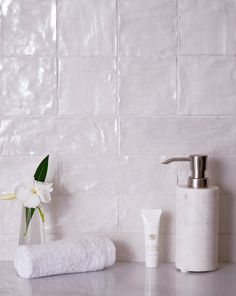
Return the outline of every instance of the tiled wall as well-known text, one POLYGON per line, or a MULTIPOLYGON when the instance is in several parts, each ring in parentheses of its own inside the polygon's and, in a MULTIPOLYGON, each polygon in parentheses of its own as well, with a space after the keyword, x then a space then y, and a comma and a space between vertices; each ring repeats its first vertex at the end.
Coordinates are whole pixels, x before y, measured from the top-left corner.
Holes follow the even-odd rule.
MULTIPOLYGON (((82 235, 89 233, 111 237, 116 242, 119 260, 140 261, 144 259, 143 235, 139 209, 151 207, 162 208, 164 212, 161 227, 161 258, 165 261, 174 261, 175 223, 175 185, 177 181, 185 182, 188 169, 185 165, 161 166, 160 162, 163 156, 186 155, 193 153, 206 153, 210 155, 209 175, 211 182, 220 186, 222 190, 220 210, 220 256, 222 260, 236 261, 236 188, 235 184, 236 166, 236 16, 236 0, 39 0, 1 0, 0 5, 1 13, 0 26, 0 192, 12 191, 25 175, 32 175, 38 163, 46 154, 50 154, 50 170, 47 181, 54 181, 54 193, 52 202, 47 210, 47 233, 49 239, 82 235)), ((0 206, 0 259, 11 259, 16 247, 21 205, 14 201, 1 201, 0 206)))

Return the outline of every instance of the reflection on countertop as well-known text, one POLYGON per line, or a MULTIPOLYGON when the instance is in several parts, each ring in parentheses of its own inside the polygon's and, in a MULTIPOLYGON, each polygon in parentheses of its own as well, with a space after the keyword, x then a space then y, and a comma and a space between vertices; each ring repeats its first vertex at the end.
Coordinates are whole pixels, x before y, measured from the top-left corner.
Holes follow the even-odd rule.
POLYGON ((71 295, 82 296, 120 296, 124 295, 137 296, 170 296, 168 295, 183 296, 187 295, 196 296, 236 296, 236 283, 235 279, 236 273, 236 264, 230 263, 221 264, 218 271, 205 273, 181 273, 175 269, 174 265, 170 263, 161 263, 158 269, 146 269, 142 263, 117 263, 111 268, 102 271, 86 273, 55 276, 28 280, 19 278, 16 274, 12 262, 2 262, 0 264, 0 295, 16 296, 28 296, 32 295, 39 296, 63 296, 71 295))

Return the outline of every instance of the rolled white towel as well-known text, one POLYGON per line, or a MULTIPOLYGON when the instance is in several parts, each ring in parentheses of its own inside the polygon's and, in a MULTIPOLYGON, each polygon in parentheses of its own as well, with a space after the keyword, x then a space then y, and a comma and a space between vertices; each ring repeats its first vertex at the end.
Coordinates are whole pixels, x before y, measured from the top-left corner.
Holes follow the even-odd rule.
POLYGON ((50 242, 40 245, 22 245, 18 247, 15 254, 14 265, 19 276, 25 278, 34 278, 60 274, 84 272, 101 270, 114 264, 116 260, 116 249, 112 241, 107 238, 89 237, 84 239, 70 240, 66 239, 50 242))

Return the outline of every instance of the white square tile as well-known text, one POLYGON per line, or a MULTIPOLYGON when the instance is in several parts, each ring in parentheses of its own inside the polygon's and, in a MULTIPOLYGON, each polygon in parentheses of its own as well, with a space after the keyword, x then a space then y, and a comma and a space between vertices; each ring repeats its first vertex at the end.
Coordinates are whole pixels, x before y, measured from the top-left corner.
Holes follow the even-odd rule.
POLYGON ((1 201, 2 217, 1 216, 2 224, 2 233, 5 234, 14 234, 18 235, 20 230, 20 226, 22 209, 22 205, 20 201, 16 200, 8 200, 10 201, 4 200, 6 201, 1 201))
POLYGON ((236 115, 236 61, 235 57, 211 56, 186 56, 180 58, 180 85, 179 114, 191 114, 195 115, 202 114, 212 115, 216 114, 231 115, 236 115))
POLYGON ((113 153, 117 151, 117 125, 116 120, 111 118, 95 119, 81 119, 66 117, 68 118, 34 118, 13 117, 9 118, 5 118, 0 121, 0 153, 3 155, 41 155, 58 153, 61 154, 85 154, 110 152, 113 153))
POLYGON ((99 194, 95 195, 90 195, 86 194, 82 195, 78 192, 77 196, 72 197, 64 196, 55 196, 50 204, 45 205, 45 225, 48 232, 55 233, 59 233, 63 234, 83 232, 114 232, 118 230, 117 205, 117 199, 115 196, 105 195, 100 196, 99 194))
POLYGON ((208 175, 211 183, 217 186, 219 186, 221 193, 233 196, 236 196, 235 180, 236 168, 236 157, 234 156, 229 156, 225 155, 227 156, 215 156, 209 157, 208 175))
POLYGON ((22 117, 12 117, 8 118, 6 117, 0 121, 0 139, 1 155, 37 155, 52 154, 56 146, 54 139, 53 133, 51 133, 55 128, 54 120, 50 119, 32 118, 27 119, 22 117), (52 150, 52 146, 54 147, 52 150))
POLYGON ((236 232, 236 219, 235 215, 236 207, 236 196, 225 195, 221 195, 220 198, 219 212, 220 216, 220 221, 219 225, 220 233, 223 234, 235 234, 236 232))
MULTIPOLYGON (((55 132, 56 132, 52 138, 55 139, 56 146, 53 148, 61 154, 82 154, 105 153, 116 153, 118 148, 117 137, 117 120, 111 117, 97 118, 84 118, 80 119, 75 117, 69 117, 65 118, 59 118, 56 122, 55 132)), ((50 131, 48 135, 52 135, 50 131)))
POLYGON ((18 57, 16 58, 0 58, 0 92, 1 102, 0 115, 32 115, 30 116, 52 115, 56 113, 56 64, 55 59, 49 58, 23 57, 18 57))
POLYGON ((82 195, 86 194, 103 196, 104 195, 116 196, 120 188, 120 172, 127 166, 127 162, 126 158, 119 157, 118 155, 111 155, 107 154, 103 155, 99 154, 100 155, 82 156, 75 156, 71 157, 64 156, 60 158, 60 183, 59 181, 60 189, 60 193, 65 195, 82 194, 82 195))
POLYGON ((176 178, 176 166, 165 167, 160 164, 160 158, 157 156, 148 155, 142 156, 129 156, 107 155, 100 155, 88 156, 61 157, 60 166, 60 193, 65 195, 78 194, 108 195, 112 196, 122 194, 134 197, 138 195, 143 197, 157 194, 172 194, 175 192, 176 178))
POLYGON ((142 196, 144 198, 148 196, 157 196, 163 194, 171 194, 175 193, 175 188, 177 180, 176 175, 177 171, 175 165, 166 167, 161 164, 161 157, 158 155, 131 155, 126 157, 126 162, 124 167, 118 167, 118 174, 119 178, 115 179, 120 181, 118 186, 115 188, 119 188, 118 193, 133 198, 138 201, 138 196, 142 196))
POLYGON ((16 0, 12 1, 4 0, 1 3, 1 9, 3 28, 2 26, 3 37, 4 55, 55 55, 56 49, 56 0, 16 0))
POLYGON ((0 235, 0 260, 7 261, 13 261, 15 252, 18 246, 18 235, 12 234, 2 234, 4 235, 0 235))
POLYGON ((181 155, 198 154, 227 154, 225 153, 234 154, 236 151, 236 140, 235 136, 236 130, 236 123, 234 118, 218 117, 220 118, 206 117, 187 117, 173 118, 164 117, 160 118, 121 118, 121 152, 126 154, 141 153, 151 153, 168 155, 169 154, 181 155))
POLYGON ((164 55, 175 54, 177 47, 177 9, 175 0, 169 0, 165 1, 157 0, 150 0, 146 1, 140 0, 120 0, 119 10, 120 24, 120 53, 130 55, 148 55, 146 56, 163 54, 164 55))
POLYGON ((120 114, 123 115, 146 116, 164 114, 176 114, 176 58, 166 59, 143 57, 121 57, 120 62, 120 114))
POLYGON ((101 115, 116 115, 116 63, 114 58, 106 57, 68 57, 66 58, 61 58, 59 64, 59 114, 76 114, 85 116, 92 115, 90 116, 101 115))
POLYGON ((235 34, 236 20, 235 16, 236 12, 236 0, 197 0, 199 1, 191 0, 179 0, 180 14, 180 18, 179 22, 180 26, 180 50, 182 54, 236 54, 236 36, 235 34))
MULTIPOLYGON (((4 50, 3 37, 3 26, 2 19, 0 16, 0 55, 3 55, 4 54, 4 50)), ((0 8, 0 13, 2 14, 1 10, 0 8)))
POLYGON ((94 0, 73 0, 67 1, 59 0, 59 14, 58 18, 59 24, 59 51, 60 55, 114 55, 116 50, 116 0, 102 0, 98 1, 94 0))

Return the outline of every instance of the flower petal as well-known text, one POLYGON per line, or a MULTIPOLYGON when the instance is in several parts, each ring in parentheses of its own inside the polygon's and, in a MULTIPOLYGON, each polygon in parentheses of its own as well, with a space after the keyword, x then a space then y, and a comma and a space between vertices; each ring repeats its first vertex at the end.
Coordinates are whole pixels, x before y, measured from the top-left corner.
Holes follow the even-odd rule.
POLYGON ((25 200, 23 204, 24 204, 25 207, 31 208, 35 208, 40 205, 40 200, 38 195, 34 194, 33 194, 25 200))
POLYGON ((38 189, 38 192, 40 200, 45 203, 50 203, 51 199, 51 195, 49 191, 45 190, 42 190, 38 189))
POLYGON ((52 186, 54 184, 50 183, 43 182, 37 181, 35 179, 34 184, 34 185, 37 189, 46 190, 50 192, 52 192, 53 189, 52 186))
POLYGON ((48 191, 51 192, 53 191, 53 183, 47 183, 48 185, 48 191))

